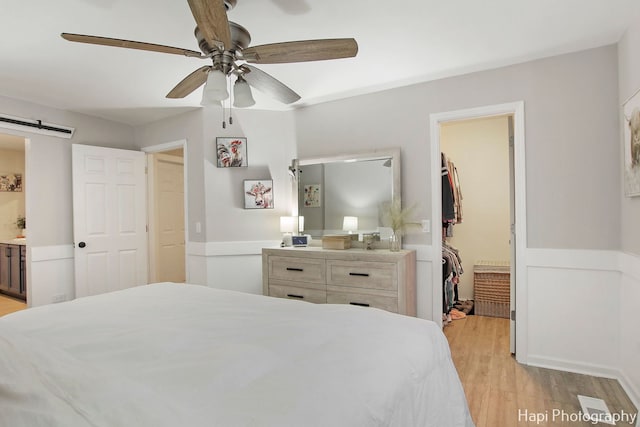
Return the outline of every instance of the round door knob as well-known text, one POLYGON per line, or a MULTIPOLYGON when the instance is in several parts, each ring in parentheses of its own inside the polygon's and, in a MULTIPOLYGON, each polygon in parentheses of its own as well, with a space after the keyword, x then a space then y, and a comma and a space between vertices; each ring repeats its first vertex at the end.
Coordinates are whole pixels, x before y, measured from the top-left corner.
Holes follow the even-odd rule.
POLYGON ((79 248, 83 248, 87 245, 86 244, 85 242, 79 242, 79 245, 78 243, 79 248))

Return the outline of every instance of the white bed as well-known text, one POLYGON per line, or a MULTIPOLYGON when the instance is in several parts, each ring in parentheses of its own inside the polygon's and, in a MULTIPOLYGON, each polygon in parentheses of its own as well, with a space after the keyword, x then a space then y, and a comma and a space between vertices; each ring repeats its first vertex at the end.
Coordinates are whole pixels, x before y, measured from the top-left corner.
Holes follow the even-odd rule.
POLYGON ((96 426, 114 427, 285 426, 425 426, 442 427, 473 426, 462 387, 452 362, 446 339, 435 323, 374 309, 342 305, 318 305, 183 284, 161 283, 26 310, 0 318, 0 425, 13 427, 96 426))

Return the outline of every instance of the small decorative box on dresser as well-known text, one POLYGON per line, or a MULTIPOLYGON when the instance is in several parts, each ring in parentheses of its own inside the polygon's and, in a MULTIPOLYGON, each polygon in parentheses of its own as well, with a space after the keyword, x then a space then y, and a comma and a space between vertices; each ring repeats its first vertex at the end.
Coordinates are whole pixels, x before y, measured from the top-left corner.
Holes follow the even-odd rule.
POLYGON ((266 248, 262 250, 263 264, 263 293, 270 296, 308 301, 315 303, 333 303, 375 307, 405 315, 416 316, 416 251, 401 251, 352 249, 342 250, 323 249, 319 247, 306 247, 304 248, 266 248))

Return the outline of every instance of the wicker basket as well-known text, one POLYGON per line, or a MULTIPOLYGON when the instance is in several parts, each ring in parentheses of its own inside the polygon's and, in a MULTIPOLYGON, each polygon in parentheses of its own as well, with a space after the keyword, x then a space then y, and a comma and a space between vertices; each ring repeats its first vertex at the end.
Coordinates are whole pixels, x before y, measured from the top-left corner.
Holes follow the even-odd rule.
POLYGON ((474 286, 475 314, 485 316, 508 318, 510 310, 510 267, 508 262, 496 261, 478 261, 474 266, 474 286))

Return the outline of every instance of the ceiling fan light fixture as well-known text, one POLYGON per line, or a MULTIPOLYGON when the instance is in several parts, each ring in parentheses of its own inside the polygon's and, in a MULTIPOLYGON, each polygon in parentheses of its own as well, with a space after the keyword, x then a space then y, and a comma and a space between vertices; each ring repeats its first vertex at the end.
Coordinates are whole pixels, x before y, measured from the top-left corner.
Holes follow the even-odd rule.
POLYGON ((228 98, 229 94, 227 88, 227 77, 223 72, 217 69, 211 69, 208 74, 206 83, 203 92, 202 105, 215 104, 228 98))
POLYGON ((234 101, 233 106, 237 108, 244 108, 253 106, 255 103, 250 87, 246 80, 239 75, 234 85, 234 101))

